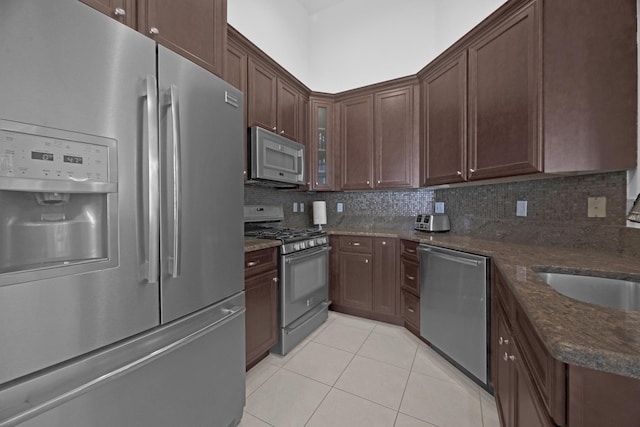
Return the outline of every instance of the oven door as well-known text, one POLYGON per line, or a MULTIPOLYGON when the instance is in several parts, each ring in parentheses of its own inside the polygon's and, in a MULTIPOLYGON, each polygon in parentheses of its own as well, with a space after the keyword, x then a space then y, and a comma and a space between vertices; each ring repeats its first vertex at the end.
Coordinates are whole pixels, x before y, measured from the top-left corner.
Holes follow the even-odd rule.
POLYGON ((286 326, 303 315, 310 310, 328 299, 328 278, 329 246, 323 246, 287 255, 281 255, 281 261, 280 326, 286 326))

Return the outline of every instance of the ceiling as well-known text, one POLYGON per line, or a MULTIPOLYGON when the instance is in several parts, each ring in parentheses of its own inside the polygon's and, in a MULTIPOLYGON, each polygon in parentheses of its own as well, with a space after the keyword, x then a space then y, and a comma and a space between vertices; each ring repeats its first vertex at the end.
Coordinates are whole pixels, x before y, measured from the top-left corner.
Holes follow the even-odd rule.
POLYGON ((312 15, 322 10, 326 9, 346 0, 297 0, 308 12, 311 16, 312 15))

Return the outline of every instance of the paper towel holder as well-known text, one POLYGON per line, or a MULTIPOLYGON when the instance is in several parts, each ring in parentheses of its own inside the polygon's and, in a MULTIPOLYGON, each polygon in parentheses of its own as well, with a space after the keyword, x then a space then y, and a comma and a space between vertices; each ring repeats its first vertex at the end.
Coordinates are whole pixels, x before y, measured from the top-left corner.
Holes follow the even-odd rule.
POLYGON ((322 225, 327 225, 326 206, 326 201, 313 201, 313 224, 318 226, 318 230, 322 230, 322 225))

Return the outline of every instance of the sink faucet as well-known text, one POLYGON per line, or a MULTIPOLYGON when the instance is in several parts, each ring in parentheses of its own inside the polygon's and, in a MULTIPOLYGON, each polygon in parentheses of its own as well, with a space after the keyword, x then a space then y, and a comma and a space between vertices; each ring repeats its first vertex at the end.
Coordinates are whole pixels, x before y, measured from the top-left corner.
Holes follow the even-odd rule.
POLYGON ((640 223, 640 194, 639 194, 634 203, 628 215, 627 219, 630 221, 636 222, 640 223))

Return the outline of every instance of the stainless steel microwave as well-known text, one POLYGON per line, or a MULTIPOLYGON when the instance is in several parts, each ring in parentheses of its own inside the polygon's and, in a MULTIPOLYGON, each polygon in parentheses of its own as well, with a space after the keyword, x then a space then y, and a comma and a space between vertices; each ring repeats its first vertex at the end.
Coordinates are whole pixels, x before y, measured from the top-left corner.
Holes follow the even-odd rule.
POLYGON ((292 185, 305 185, 305 147, 301 144, 259 127, 255 126, 250 128, 250 148, 249 152, 250 174, 249 181, 264 181, 276 184, 281 183, 292 185))

